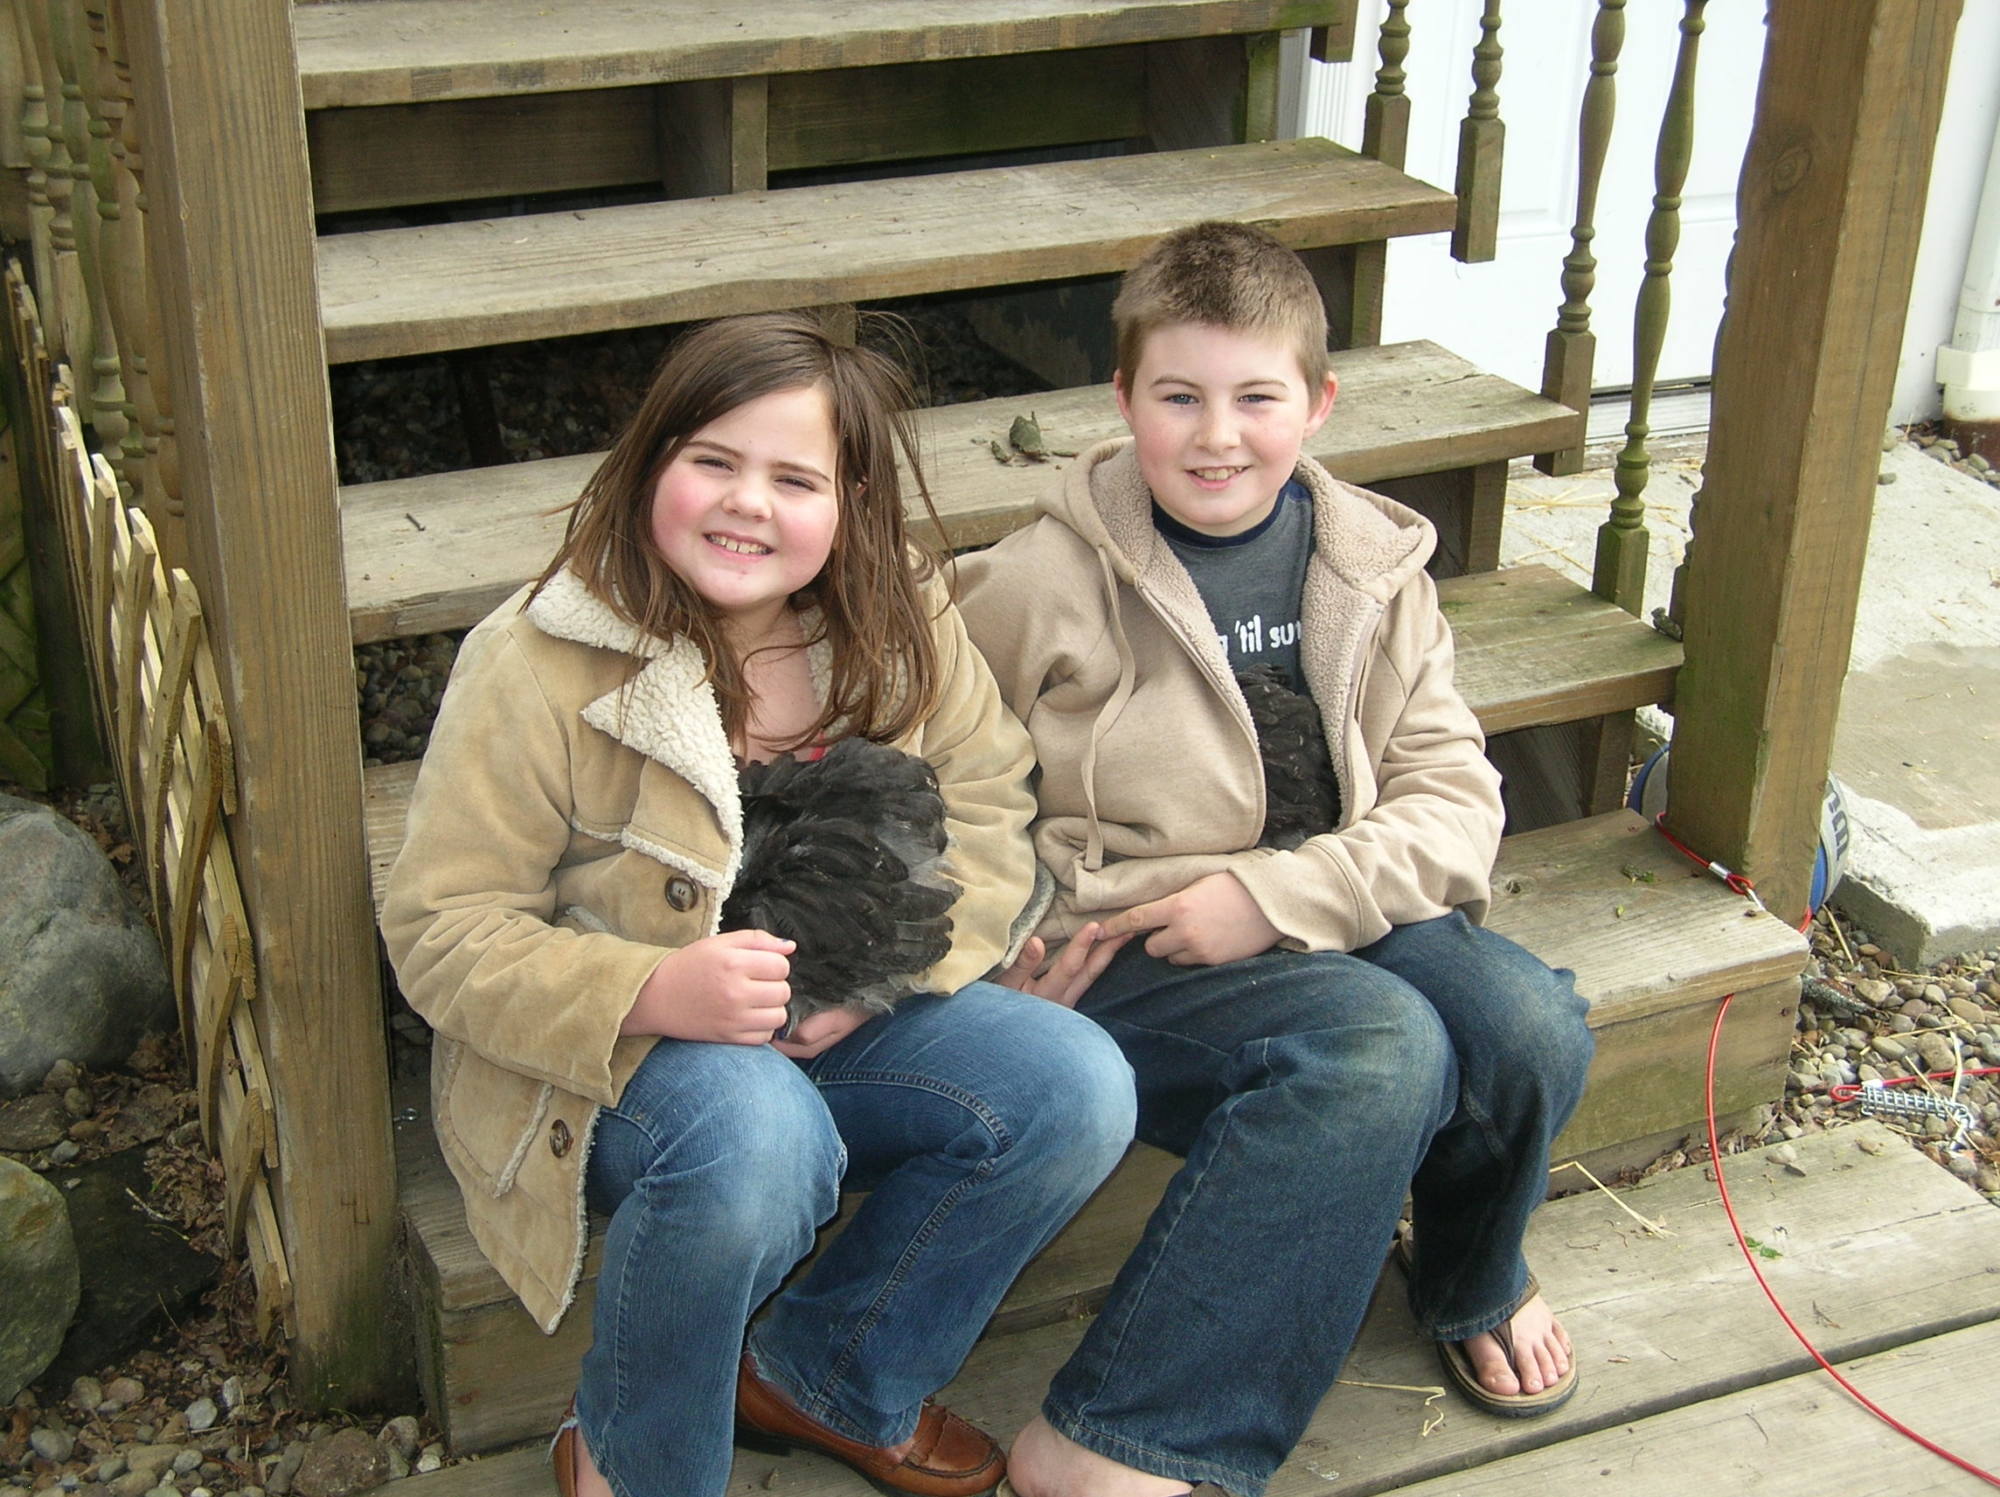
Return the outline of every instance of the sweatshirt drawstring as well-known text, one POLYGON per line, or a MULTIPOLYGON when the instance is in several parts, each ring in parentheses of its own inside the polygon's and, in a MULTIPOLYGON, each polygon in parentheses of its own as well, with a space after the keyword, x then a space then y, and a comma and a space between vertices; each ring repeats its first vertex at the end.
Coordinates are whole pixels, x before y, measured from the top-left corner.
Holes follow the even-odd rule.
POLYGON ((1101 547, 1096 552, 1105 586, 1110 622, 1119 659, 1119 674, 1116 686, 1092 722, 1090 735, 1081 758, 1080 773, 1087 814, 1085 868, 1094 872, 1103 866, 1103 836, 1095 789, 1095 767, 1101 738, 1122 711, 1135 687, 1136 665, 1133 651, 1122 623, 1116 579, 1110 557, 1101 547))

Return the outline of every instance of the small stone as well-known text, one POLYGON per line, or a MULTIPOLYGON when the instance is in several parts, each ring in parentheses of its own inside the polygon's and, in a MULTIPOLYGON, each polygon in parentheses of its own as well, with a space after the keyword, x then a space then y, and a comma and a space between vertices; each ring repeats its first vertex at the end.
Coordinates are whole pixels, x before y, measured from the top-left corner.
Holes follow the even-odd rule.
POLYGON ((69 1120, 58 1096, 40 1092, 0 1105, 0 1150, 18 1153, 28 1153, 49 1147, 66 1137, 69 1120))
POLYGON ((1901 1060, 1907 1057, 1908 1051, 1904 1044, 1897 1039, 1884 1035, 1878 1035, 1870 1043, 1870 1049, 1890 1060, 1901 1060))
POLYGON ((110 1482, 108 1489, 112 1497, 142 1497, 154 1487, 154 1478, 151 1473, 129 1470, 110 1482))
POLYGON ((93 1118, 82 1118, 71 1124, 68 1130, 69 1139, 81 1145, 89 1144, 99 1138, 104 1130, 102 1124, 93 1118))
POLYGON ((1917 1027, 1916 1020, 1905 1014, 1897 1013, 1890 1017, 1889 1024, 1892 1032, 1898 1034, 1905 1034, 1913 1032, 1917 1027))
POLYGON ((1782 1165, 1797 1163, 1798 1155, 1797 1151, 1789 1142, 1775 1146, 1769 1150, 1769 1156, 1773 1161, 1782 1165))
POLYGON ((1863 978, 1857 980, 1853 985, 1857 993, 1871 1003, 1879 1006, 1887 1002, 1895 996, 1894 984, 1879 978, 1863 978))
POLYGON ((66 1431, 43 1426, 33 1430, 29 1438, 29 1443, 36 1455, 45 1460, 59 1464, 69 1459, 75 1447, 75 1436, 66 1431))
POLYGON ((1877 483, 1884 486, 1896 483, 1899 476, 1894 470, 1882 470, 1877 473, 1877 483))
POLYGON ((127 1453, 128 1466, 132 1472, 146 1475, 149 1479, 156 1480, 160 1474, 173 1466, 176 1459, 182 1452, 182 1447, 172 1444, 152 1444, 148 1443, 135 1448, 127 1453))
POLYGON ((399 1453, 407 1459, 413 1457, 417 1452, 420 1436, 419 1424, 415 1416, 401 1415, 389 1420, 377 1435, 378 1440, 399 1453))
POLYGON ((184 1475, 197 1470, 202 1464, 202 1455, 200 1451, 192 1448, 183 1448, 173 1461, 172 1468, 175 1474, 184 1475))
POLYGON ((218 1416, 218 1407, 213 1399, 203 1396, 189 1405, 184 1413, 190 1430, 196 1432, 206 1431, 213 1427, 218 1416))
POLYGON ((78 1085, 82 1078, 81 1069, 70 1059, 59 1059, 52 1064, 41 1082, 41 1090, 59 1095, 78 1085))
POLYGON ((242 1378, 237 1375, 232 1375, 224 1380, 220 1391, 222 1407, 232 1413, 243 1405, 245 1396, 242 1378))
POLYGON ((144 1385, 138 1380, 129 1376, 121 1376, 112 1379, 104 1388, 105 1399, 118 1403, 121 1407, 128 1407, 143 1400, 146 1395, 144 1385))
POLYGON ((2000 1170, 1990 1165, 1981 1167, 1975 1181, 1976 1187, 1984 1194, 2000 1194, 2000 1170))
POLYGON ((124 1474, 128 1468, 126 1460, 123 1455, 114 1453, 103 1458, 97 1465, 95 1475, 98 1482, 109 1482, 124 1474))
POLYGON ((1977 1027, 1985 1024, 1987 1020, 1986 1011, 1967 997, 1953 996, 1947 999, 1947 1006, 1954 1015, 1967 1023, 1977 1027))
POLYGON ((1864 1137, 1857 1140, 1857 1147, 1863 1152, 1872 1156, 1879 1156, 1885 1152, 1886 1146, 1882 1140, 1872 1137, 1864 1137))
POLYGON ((68 1396, 70 1405, 86 1413, 95 1411, 105 1398, 105 1390, 97 1378, 86 1375, 73 1380, 68 1396))
MULTIPOLYGON (((442 1444, 435 1442, 425 1446, 415 1462, 414 1469, 419 1475, 441 1469, 443 1464, 442 1444)), ((2000 1175, 1996 1175, 1995 1189, 2000 1189, 2000 1175)))
POLYGON ((292 1488, 301 1497, 351 1497, 379 1485, 389 1476, 389 1452, 359 1429, 343 1429, 313 1441, 298 1469, 292 1488))
POLYGON ((49 1161, 52 1166, 66 1165, 78 1158, 81 1153, 81 1144, 66 1138, 49 1151, 49 1161))

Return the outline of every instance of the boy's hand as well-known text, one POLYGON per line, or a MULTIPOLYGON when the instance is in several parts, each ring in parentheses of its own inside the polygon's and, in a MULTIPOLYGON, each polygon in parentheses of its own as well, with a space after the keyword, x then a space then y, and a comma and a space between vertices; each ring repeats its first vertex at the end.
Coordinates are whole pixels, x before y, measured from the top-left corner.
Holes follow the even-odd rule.
POLYGON ((666 954, 648 977, 619 1031, 624 1035, 656 1035, 685 1040, 753 1045, 767 1043, 787 1019, 789 956, 796 944, 759 930, 738 930, 705 937, 666 954))
POLYGON ((1216 965, 1265 952, 1277 944, 1282 933, 1270 923, 1242 883, 1226 871, 1204 877, 1174 895, 1137 906, 1105 922, 1106 936, 1121 937, 1150 929, 1144 948, 1151 955, 1175 965, 1216 965))
POLYGON ((1047 948, 1039 937, 1030 937, 1013 965, 995 976, 994 982, 1071 1008, 1130 938, 1130 932, 1114 937, 1107 936, 1098 922, 1090 922, 1071 938, 1055 961, 1041 971, 1047 948))
POLYGON ((796 1060, 812 1059, 841 1041, 875 1015, 862 1007, 849 1006, 819 1012, 798 1023, 787 1038, 771 1040, 772 1046, 780 1053, 796 1060))

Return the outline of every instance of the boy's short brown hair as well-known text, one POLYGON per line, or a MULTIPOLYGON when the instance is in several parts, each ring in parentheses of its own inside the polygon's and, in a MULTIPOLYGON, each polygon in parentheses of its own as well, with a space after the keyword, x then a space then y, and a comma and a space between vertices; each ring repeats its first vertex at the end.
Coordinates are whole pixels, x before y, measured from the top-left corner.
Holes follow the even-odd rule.
POLYGON ((1195 324, 1275 337, 1294 345, 1308 389, 1317 392, 1329 369, 1326 314, 1319 289, 1301 259, 1266 231, 1236 222, 1209 220, 1175 231, 1157 242, 1123 279, 1112 308, 1118 370, 1124 387, 1131 389, 1147 339, 1162 327, 1195 324))

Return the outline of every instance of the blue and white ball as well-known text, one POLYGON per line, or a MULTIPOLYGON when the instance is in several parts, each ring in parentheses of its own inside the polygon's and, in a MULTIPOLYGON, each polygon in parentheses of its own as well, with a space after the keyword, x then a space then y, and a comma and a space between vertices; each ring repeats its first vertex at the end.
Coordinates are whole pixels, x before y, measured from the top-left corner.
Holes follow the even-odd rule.
MULTIPOLYGON (((1850 844, 1850 829, 1843 790, 1838 780, 1829 775, 1822 801, 1818 843, 1809 898, 1809 907, 1815 914, 1842 878, 1850 844)), ((1628 806, 1652 821, 1667 805, 1669 744, 1656 750, 1636 772, 1627 797, 1628 806)))

